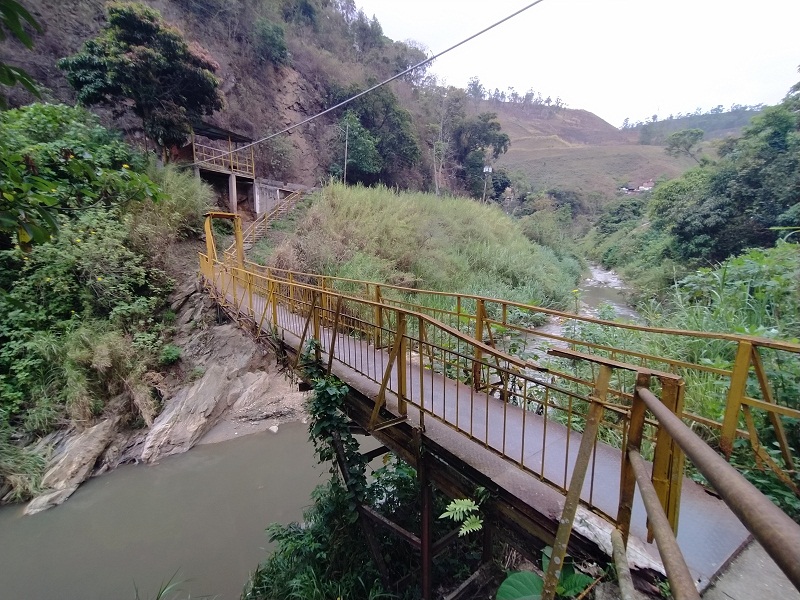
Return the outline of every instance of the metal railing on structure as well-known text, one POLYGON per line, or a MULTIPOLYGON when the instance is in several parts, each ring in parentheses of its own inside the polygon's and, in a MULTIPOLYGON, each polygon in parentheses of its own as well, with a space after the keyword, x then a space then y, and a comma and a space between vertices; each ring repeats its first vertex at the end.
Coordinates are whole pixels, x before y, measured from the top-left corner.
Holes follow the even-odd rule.
MULTIPOLYGON (((691 423, 693 428, 715 444, 730 458, 738 438, 748 443, 757 463, 765 465, 794 493, 798 495, 796 447, 792 447, 782 419, 789 419, 799 436, 800 411, 791 404, 797 404, 796 388, 782 375, 789 372, 800 378, 800 344, 736 334, 677 330, 608 321, 510 301, 473 295, 430 291, 398 286, 275 269, 247 262, 245 268, 280 281, 310 283, 333 294, 339 292, 371 300, 380 304, 422 313, 518 358, 524 359, 529 369, 545 371, 549 377, 576 384, 585 383, 587 378, 576 375, 575 365, 604 358, 636 368, 617 370, 609 394, 618 402, 609 404, 609 410, 628 411, 633 396, 636 370, 646 370, 679 376, 684 381, 681 392, 669 392, 676 397, 672 410, 691 423), (717 416, 699 414, 701 408, 708 410, 708 390, 725 400, 714 403, 717 416), (560 332, 536 326, 545 319, 558 320, 560 332), (636 349, 644 337, 660 354, 636 349), (762 440, 758 430, 770 429, 771 439, 762 440), (591 339, 614 338, 614 346, 591 339), (730 356, 730 364, 719 364, 719 356, 730 356)), ((624 446, 625 434, 620 430, 618 445, 624 446)))
MULTIPOLYGON (((270 210, 262 214, 245 229, 242 234, 242 240, 244 247, 249 248, 257 242, 265 237, 269 228, 273 222, 283 217, 294 208, 298 201, 302 199, 304 195, 304 191, 295 191, 288 195, 284 198, 270 210)), ((225 250, 224 255, 227 261, 233 261, 236 257, 236 243, 234 242, 225 250)))
POLYGON ((252 145, 249 149, 236 150, 232 145, 227 149, 221 149, 216 147, 199 144, 195 142, 193 146, 193 155, 194 163, 204 169, 235 174, 252 178, 255 178, 255 164, 252 145))
MULTIPOLYGON (((409 288, 274 269, 247 263, 239 255, 237 264, 217 261, 211 253, 200 256, 201 274, 215 300, 252 325, 257 336, 272 331, 295 337, 298 350, 310 337, 318 340, 327 356, 329 372, 334 360, 380 385, 370 424, 376 430, 408 417, 410 406, 423 429, 426 419, 434 419, 567 495, 553 556, 563 558, 578 502, 618 527, 624 545, 630 530, 632 499, 637 481, 676 598, 697 596, 689 571, 670 567, 671 550, 661 542, 676 532, 685 452, 730 506, 728 482, 709 476, 707 459, 694 451, 697 445, 718 459, 711 470, 736 474, 748 488, 740 497, 751 508, 735 512, 800 589, 800 567, 790 565, 800 553, 800 528, 746 481, 693 430, 716 433, 714 440, 728 457, 736 438, 747 439, 759 465, 782 471, 782 480, 794 490, 795 460, 785 429, 797 430, 800 413, 774 394, 761 352, 781 353, 785 363, 799 360, 800 345, 746 336, 670 330, 610 322, 492 298, 415 290, 409 288), (731 347, 733 368, 649 353, 580 339, 579 335, 535 329, 539 314, 562 319, 567 332, 571 327, 594 326, 684 341, 683 346, 719 344, 731 347), (608 508, 595 501, 597 477, 593 464, 588 477, 588 494, 581 495, 590 461, 597 460, 598 438, 622 449, 619 504, 608 508), (698 377, 725 383, 726 405, 718 420, 685 409, 686 383, 698 377), (752 512, 766 502, 784 519, 775 521, 784 533, 779 547, 767 543, 771 533, 752 512), (381 421, 382 408, 390 396, 396 399, 399 418, 381 421), (771 430, 780 452, 775 456, 765 450, 759 431, 771 430), (642 453, 652 460, 652 472, 642 470, 642 453), (756 426, 754 410, 766 413, 756 426), (523 349, 535 348, 536 361, 523 349)), ((558 561, 553 558, 545 591, 554 592, 558 561)))

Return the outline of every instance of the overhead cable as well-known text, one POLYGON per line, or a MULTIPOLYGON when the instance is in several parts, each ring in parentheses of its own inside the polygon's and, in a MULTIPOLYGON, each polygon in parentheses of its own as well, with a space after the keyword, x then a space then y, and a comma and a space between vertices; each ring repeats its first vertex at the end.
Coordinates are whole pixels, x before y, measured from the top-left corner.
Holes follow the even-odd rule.
MULTIPOLYGON (((428 64, 444 55, 506 22, 544 1, 545 0, 536 0, 493 24, 438 53, 357 94, 342 101, 337 104, 286 128, 233 150, 226 151, 214 158, 223 157, 259 144, 289 132, 316 119, 336 110, 373 91, 393 81, 402 77, 419 68, 428 64)), ((193 164, 198 165, 208 161, 200 161, 193 164)))

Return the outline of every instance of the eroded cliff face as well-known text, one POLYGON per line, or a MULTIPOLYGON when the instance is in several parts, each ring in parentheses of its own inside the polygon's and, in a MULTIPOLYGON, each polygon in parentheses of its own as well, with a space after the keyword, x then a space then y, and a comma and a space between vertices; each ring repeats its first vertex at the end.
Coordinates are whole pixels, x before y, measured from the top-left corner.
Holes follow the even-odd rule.
POLYGON ((305 397, 265 345, 258 343, 234 323, 229 322, 200 288, 194 265, 196 258, 193 244, 178 245, 182 253, 180 282, 170 299, 176 315, 173 343, 181 348, 181 359, 165 374, 150 373, 146 382, 162 400, 162 409, 149 427, 130 429, 122 416, 128 399, 120 397, 111 401, 106 415, 88 428, 75 427, 52 434, 40 442, 42 448, 49 448, 50 456, 40 495, 28 504, 25 514, 33 514, 62 503, 87 479, 126 463, 154 463, 165 456, 186 452, 198 443, 211 443, 275 428, 282 423, 306 419, 303 407, 305 397))

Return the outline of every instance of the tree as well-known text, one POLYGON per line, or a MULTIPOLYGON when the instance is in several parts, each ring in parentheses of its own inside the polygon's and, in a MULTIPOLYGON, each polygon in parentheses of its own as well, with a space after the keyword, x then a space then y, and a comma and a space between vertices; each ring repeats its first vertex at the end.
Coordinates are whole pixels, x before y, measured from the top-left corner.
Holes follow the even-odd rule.
MULTIPOLYGON (((42 31, 41 27, 25 8, 14 0, 0 0, 0 42, 5 41, 8 36, 6 30, 15 38, 21 42, 26 48, 31 49, 34 42, 25 30, 24 23, 26 22, 38 32, 42 31)), ((35 83, 25 70, 0 61, 0 84, 11 87, 19 83, 35 96, 39 97, 39 93, 35 83)), ((0 108, 6 108, 6 101, 4 96, 0 95, 0 108)))
POLYGON ((496 159, 507 151, 510 145, 510 139, 508 135, 501 131, 501 125, 497 119, 496 113, 486 112, 475 118, 464 121, 456 133, 458 155, 463 160, 469 154, 475 150, 483 150, 491 148, 492 157, 496 159))
POLYGON ((99 125, 97 118, 83 108, 46 104, 34 104, 21 108, 0 112, 0 130, 3 134, 0 144, 0 247, 4 246, 4 239, 14 239, 23 247, 46 241, 57 231, 58 214, 67 209, 71 215, 92 205, 117 203, 131 197, 153 197, 157 193, 152 182, 138 171, 143 162, 130 148, 99 125))
POLYGON ((476 118, 464 120, 454 134, 456 158, 461 163, 461 170, 459 174, 465 186, 474 197, 482 197, 484 181, 483 169, 487 160, 487 154, 495 159, 507 151, 510 145, 510 139, 508 135, 501 131, 501 126, 495 113, 482 113, 476 118))
POLYGON ((477 103, 484 99, 486 95, 486 89, 482 84, 477 76, 473 76, 468 82, 467 89, 467 94, 477 103))
MULTIPOLYGON (((401 181, 403 172, 411 168, 419 162, 421 155, 418 143, 412 127, 412 119, 410 113, 402 107, 390 87, 384 86, 352 102, 349 107, 357 117, 359 122, 373 138, 382 162, 381 172, 362 178, 362 182, 369 185, 380 181, 387 185, 394 185, 401 181)), ((346 90, 342 90, 342 98, 354 96, 360 89, 355 85, 346 90)))
POLYGON ((162 148, 182 144, 191 132, 191 121, 222 107, 222 100, 218 90, 219 83, 213 74, 215 66, 199 47, 190 48, 178 30, 164 23, 157 11, 138 3, 113 3, 108 6, 108 22, 98 37, 85 43, 81 52, 58 62, 58 67, 65 71, 68 80, 78 93, 78 102, 85 105, 103 104, 118 107, 133 101, 132 111, 141 119, 145 133, 162 148))
POLYGON ((276 65, 283 65, 289 63, 289 55, 285 40, 284 31, 283 27, 279 24, 273 23, 267 19, 261 18, 255 22, 254 29, 254 36, 255 48, 260 60, 267 60, 276 65))
POLYGON ((431 148, 432 170, 435 194, 439 196, 443 187, 446 187, 447 181, 453 175, 452 171, 456 164, 456 150, 453 136, 464 120, 466 111, 467 96, 464 90, 452 86, 446 87, 432 86, 425 89, 425 93, 422 97, 422 104, 427 110, 430 121, 427 130, 427 141, 431 148))
POLYGON ((697 156, 700 151, 699 144, 705 134, 702 129, 688 129, 686 130, 678 131, 671 134, 667 137, 665 151, 669 156, 678 157, 684 155, 689 156, 699 164, 702 163, 697 156))
MULTIPOLYGON (((377 140, 362 125, 354 111, 348 110, 338 124, 341 135, 339 136, 336 151, 337 156, 345 156, 345 143, 347 144, 346 157, 346 172, 347 180, 355 182, 363 181, 380 172, 383 166, 383 161, 377 147, 377 140)), ((335 159, 330 168, 331 174, 338 177, 344 177, 340 161, 335 159)))

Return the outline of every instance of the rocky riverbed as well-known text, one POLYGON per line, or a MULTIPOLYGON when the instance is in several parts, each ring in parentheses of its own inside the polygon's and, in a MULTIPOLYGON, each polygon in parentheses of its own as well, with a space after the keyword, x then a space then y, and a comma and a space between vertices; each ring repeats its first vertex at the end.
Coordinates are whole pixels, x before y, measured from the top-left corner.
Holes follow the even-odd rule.
POLYGON ((299 392, 269 352, 233 323, 219 322, 217 309, 195 282, 190 281, 176 289, 171 298, 171 308, 176 314, 174 344, 181 348, 181 359, 167 374, 149 373, 146 381, 162 398, 162 410, 148 428, 131 430, 123 427, 120 417, 111 416, 88 428, 63 430, 47 437, 39 443, 51 449, 48 467, 42 482, 43 492, 28 504, 25 514, 33 514, 64 502, 86 479, 127 463, 153 463, 165 456, 185 452, 198 443, 211 443, 270 429, 274 431, 282 423, 304 419, 303 405, 306 393, 299 392))

